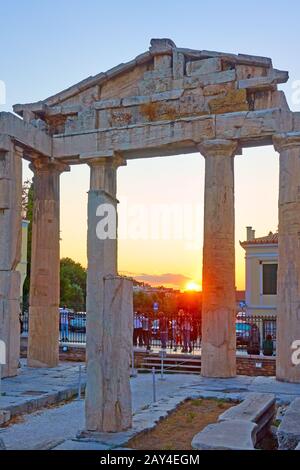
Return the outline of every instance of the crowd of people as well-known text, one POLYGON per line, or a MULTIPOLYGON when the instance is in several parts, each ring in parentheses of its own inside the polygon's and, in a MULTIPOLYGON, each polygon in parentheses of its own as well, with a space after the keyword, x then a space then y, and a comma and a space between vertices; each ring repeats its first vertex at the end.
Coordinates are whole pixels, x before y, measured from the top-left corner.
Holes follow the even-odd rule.
POLYGON ((181 309, 178 313, 175 318, 170 319, 163 311, 155 315, 151 313, 143 313, 138 310, 134 313, 133 328, 133 346, 146 347, 147 351, 150 351, 153 340, 157 340, 156 345, 160 345, 162 349, 166 349, 168 346, 176 352, 180 347, 182 353, 191 353, 193 349, 193 343, 197 338, 200 330, 195 323, 191 314, 181 309))

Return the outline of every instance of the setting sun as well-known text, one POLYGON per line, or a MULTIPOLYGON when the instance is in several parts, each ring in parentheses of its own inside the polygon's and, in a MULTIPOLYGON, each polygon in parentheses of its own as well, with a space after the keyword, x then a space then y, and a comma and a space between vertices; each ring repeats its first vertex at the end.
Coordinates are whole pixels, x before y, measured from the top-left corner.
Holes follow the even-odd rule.
POLYGON ((198 292, 201 291, 201 285, 194 281, 190 281, 186 284, 185 289, 187 291, 194 291, 198 292))

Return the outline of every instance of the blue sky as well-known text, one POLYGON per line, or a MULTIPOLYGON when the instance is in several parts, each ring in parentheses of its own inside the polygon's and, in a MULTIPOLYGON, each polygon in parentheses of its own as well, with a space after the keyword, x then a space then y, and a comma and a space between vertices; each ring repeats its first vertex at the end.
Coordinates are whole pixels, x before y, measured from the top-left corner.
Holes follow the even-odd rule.
MULTIPOLYGON (((299 37, 300 3, 295 0, 277 1, 273 0, 241 2, 231 0, 208 2, 192 0, 169 0, 157 1, 134 0, 105 2, 98 0, 16 0, 2 1, 0 21, 0 79, 6 83, 7 103, 0 107, 0 111, 10 111, 13 103, 39 101, 89 76, 106 70, 147 50, 152 37, 168 37, 181 47, 253 54, 271 57, 275 68, 290 71, 290 82, 283 86, 292 109, 300 111, 300 105, 292 104, 292 82, 300 79, 299 37)), ((272 148, 244 150, 244 156, 236 158, 236 225, 238 286, 243 288, 243 252, 237 242, 245 237, 245 225, 253 225, 260 236, 277 227, 278 157, 272 148)), ((118 196, 121 202, 126 197, 133 201, 141 200, 145 204, 149 204, 154 194, 163 194, 168 201, 177 201, 179 193, 187 201, 203 204, 204 163, 200 155, 192 155, 167 159, 140 160, 132 162, 120 170, 118 196)), ((201 252, 186 252, 183 245, 135 243, 120 241, 120 270, 159 276, 166 273, 176 274, 201 281, 201 252), (127 256, 134 248, 135 258, 127 256)), ((62 253, 85 263, 86 211, 86 192, 88 188, 88 167, 73 168, 71 174, 62 175, 62 206, 61 215, 62 237, 62 253)), ((24 177, 31 173, 24 164, 24 177)))
POLYGON ((300 78, 299 38, 300 3, 296 0, 277 1, 273 0, 258 1, 252 0, 250 4, 231 0, 223 1, 206 2, 199 0, 148 0, 116 0, 109 2, 98 0, 1 0, 0 46, 1 50, 1 79, 7 83, 7 106, 23 101, 27 102, 39 100, 68 86, 86 77, 108 69, 116 64, 127 60, 148 49, 150 37, 170 37, 180 46, 200 49, 223 50, 227 52, 238 52, 271 56, 276 67, 289 70, 292 79, 300 78))

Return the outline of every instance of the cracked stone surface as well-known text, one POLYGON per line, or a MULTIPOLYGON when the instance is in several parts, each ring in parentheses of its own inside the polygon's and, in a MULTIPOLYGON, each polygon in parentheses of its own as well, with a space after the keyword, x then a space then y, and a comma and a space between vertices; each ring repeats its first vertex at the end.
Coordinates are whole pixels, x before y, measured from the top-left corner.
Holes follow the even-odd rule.
MULTIPOLYGON (((22 413, 32 412, 44 406, 52 404, 68 399, 77 394, 79 379, 79 364, 75 363, 62 363, 57 367, 49 369, 36 369, 27 367, 24 360, 21 361, 22 366, 18 376, 2 380, 2 391, 3 395, 0 398, 0 411, 4 411, 9 412, 12 417, 22 413)), ((85 376, 84 369, 82 366, 82 389, 85 384, 85 376)))
POLYGON ((254 446, 256 437, 257 425, 253 422, 242 420, 234 420, 230 421, 225 421, 209 425, 194 437, 192 441, 192 445, 193 449, 204 450, 254 450, 254 446))
POLYGON ((294 450, 300 442, 300 398, 296 398, 290 405, 287 409, 283 417, 278 430, 277 437, 278 435, 279 449, 282 450, 294 450))
MULTIPOLYGON (((56 408, 41 410, 37 412, 23 416, 23 422, 1 429, 0 436, 8 449, 43 449, 69 447, 81 449, 85 446, 103 446, 107 448, 124 448, 128 439, 137 433, 154 426, 158 420, 165 416, 187 398, 211 397, 239 401, 244 399, 252 392, 272 392, 276 397, 277 403, 288 403, 300 396, 300 384, 285 384, 268 377, 251 377, 241 376, 231 379, 206 379, 196 375, 175 374, 166 376, 166 381, 157 380, 157 402, 152 404, 152 374, 141 374, 136 378, 131 379, 131 386, 133 401, 133 429, 127 432, 110 434, 106 433, 98 433, 81 440, 75 438, 84 427, 84 401, 75 401, 56 408)), ((31 390, 38 390, 42 388, 42 384, 51 383, 54 388, 69 380, 76 384, 76 365, 61 365, 59 369, 49 374, 42 370, 24 370, 24 378, 31 390)), ((22 393, 24 389, 21 376, 11 379, 4 379, 4 383, 7 391, 15 389, 15 393, 22 393)))

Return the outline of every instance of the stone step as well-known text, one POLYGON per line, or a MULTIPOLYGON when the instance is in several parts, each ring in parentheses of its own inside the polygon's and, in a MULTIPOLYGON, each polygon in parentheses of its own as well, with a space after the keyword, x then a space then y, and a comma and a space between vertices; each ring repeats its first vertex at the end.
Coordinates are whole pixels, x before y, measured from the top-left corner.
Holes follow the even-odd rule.
MULTIPOLYGON (((166 365, 170 364, 170 365, 174 364, 187 365, 191 365, 201 367, 201 360, 197 359, 192 359, 186 358, 188 359, 178 358, 164 358, 163 362, 165 366, 166 365)), ((161 365, 161 358, 157 357, 149 356, 143 358, 143 363, 147 364, 148 363, 157 364, 161 365)))
MULTIPOLYGON (((201 359, 196 359, 188 357, 178 356, 180 357, 168 357, 164 358, 164 362, 185 362, 200 363, 201 365, 201 359)), ((153 361, 157 361, 161 362, 161 358, 158 356, 145 356, 144 359, 144 361, 150 360, 153 361)))
POLYGON ((255 450, 256 435, 257 429, 257 425, 251 421, 241 420, 233 420, 229 421, 224 421, 209 425, 202 431, 195 436, 192 441, 192 448, 198 450, 255 450))
MULTIPOLYGON (((200 365, 198 363, 197 365, 184 363, 173 363, 169 364, 164 362, 164 368, 171 367, 169 368, 181 367, 185 367, 189 368, 200 369, 200 365)), ((155 362, 142 362, 142 366, 143 364, 145 367, 149 366, 156 367, 161 367, 161 363, 155 362)))
MULTIPOLYGON (((200 372, 201 371, 189 370, 182 370, 184 369, 178 370, 171 369, 167 370, 164 370, 164 374, 180 374, 178 373, 187 374, 197 374, 197 376, 200 372)), ((150 373, 151 373, 152 369, 150 368, 146 368, 142 367, 138 369, 139 372, 150 373)), ((156 372, 160 372, 160 369, 156 368, 155 370, 156 372)))
POLYGON ((236 406, 230 408, 220 415, 218 423, 208 426, 201 432, 196 435, 192 442, 193 449, 208 450, 254 450, 257 444, 266 434, 270 427, 275 415, 275 396, 272 394, 256 393, 251 393, 243 402, 236 406))
POLYGON ((290 405, 286 411, 279 426, 277 434, 279 446, 279 450, 294 450, 300 442, 300 398, 296 398, 290 405))
MULTIPOLYGON (((182 357, 168 357, 164 358, 164 371, 167 373, 190 373, 199 374, 201 370, 201 359, 188 358, 180 356, 182 357)), ((150 370, 154 367, 156 371, 161 371, 161 358, 158 356, 149 356, 145 357, 139 369, 141 371, 150 370)))
POLYGON ((229 409, 219 416, 219 421, 243 420, 252 422, 257 424, 257 442, 259 442, 267 433, 274 418, 276 413, 275 404, 275 395, 264 393, 251 393, 242 403, 229 409))

